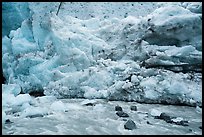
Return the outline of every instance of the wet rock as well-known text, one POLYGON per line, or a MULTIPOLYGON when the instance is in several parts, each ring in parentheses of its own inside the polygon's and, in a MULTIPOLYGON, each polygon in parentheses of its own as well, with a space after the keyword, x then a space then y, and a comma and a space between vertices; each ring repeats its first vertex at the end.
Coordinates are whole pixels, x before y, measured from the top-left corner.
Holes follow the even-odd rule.
POLYGON ((30 118, 43 117, 43 115, 41 114, 35 114, 37 115, 33 115, 27 116, 30 118))
POLYGON ((135 123, 133 123, 135 122, 129 119, 124 125, 124 128, 130 130, 136 129, 137 128, 135 123))
POLYGON ((46 95, 42 92, 44 91, 38 90, 40 91, 33 91, 29 93, 30 96, 39 97, 44 96, 46 95))
POLYGON ((124 119, 121 120, 126 121, 128 120, 124 118, 124 119))
POLYGON ((174 122, 170 119, 166 119, 168 120, 164 120, 168 123, 172 123, 171 124, 174 122))
POLYGON ((6 119, 5 123, 7 124, 14 123, 10 121, 10 119, 6 119))
POLYGON ((167 114, 165 113, 161 113, 159 117, 159 118, 164 120, 167 121, 171 121, 171 117, 167 114))
POLYGON ((98 103, 97 102, 96 100, 85 100, 81 102, 81 105, 86 106, 94 106, 98 103))
POLYGON ((83 105, 87 106, 95 106, 95 104, 91 103, 88 103, 83 105))
POLYGON ((128 117, 130 116, 126 113, 122 111, 119 111, 115 113, 120 117, 128 117))
POLYGON ((154 125, 148 121, 147 120, 147 124, 154 125))
POLYGON ((167 122, 168 123, 174 123, 172 119, 174 117, 171 117, 167 114, 163 112, 159 115, 161 116, 156 116, 153 118, 157 119, 161 119, 167 122))
POLYGON ((175 124, 185 126, 190 126, 186 123, 188 123, 188 121, 180 120, 182 121, 175 122, 175 124))
POLYGON ((130 109, 133 111, 137 111, 137 106, 130 106, 130 109))
POLYGON ((116 107, 115 105, 115 111, 122 111, 122 107, 121 107, 117 105, 116 107))

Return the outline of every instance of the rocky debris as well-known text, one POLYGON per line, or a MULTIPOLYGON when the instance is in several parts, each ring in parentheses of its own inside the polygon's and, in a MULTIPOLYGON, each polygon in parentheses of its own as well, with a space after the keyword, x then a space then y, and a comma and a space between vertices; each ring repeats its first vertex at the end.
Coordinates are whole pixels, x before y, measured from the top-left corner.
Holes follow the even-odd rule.
POLYGON ((30 118, 43 117, 43 115, 41 114, 34 114, 36 115, 32 115, 26 116, 30 118))
POLYGON ((137 128, 135 122, 134 124, 134 120, 133 122, 130 118, 124 125, 124 128, 130 130, 136 129, 137 128))
POLYGON ((176 122, 172 122, 178 125, 187 126, 188 126, 188 123, 187 125, 188 121, 181 120, 181 121, 176 122))
POLYGON ((10 119, 6 119, 5 123, 7 124, 14 123, 10 121, 10 119))
POLYGON ((88 103, 83 105, 87 106, 95 106, 95 104, 91 103, 88 103))
POLYGON ((38 97, 45 96, 43 92, 44 91, 32 91, 34 92, 30 92, 29 95, 31 96, 38 97))
POLYGON ((159 115, 161 116, 155 116, 156 119, 161 119, 167 122, 168 123, 179 125, 185 126, 189 126, 188 125, 187 123, 189 122, 180 118, 178 118, 172 117, 167 114, 163 112, 159 115))
POLYGON ((137 106, 130 106, 130 109, 133 111, 137 111, 137 106))
POLYGON ((116 107, 115 105, 115 111, 122 111, 122 107, 121 107, 117 105, 116 107))
POLYGON ((98 103, 97 102, 96 100, 85 100, 81 102, 81 105, 88 106, 94 106, 98 103))
POLYGON ((162 119, 168 123, 170 121, 172 121, 170 116, 169 115, 165 113, 161 113, 159 119, 162 119))
POLYGON ((122 111, 117 111, 116 114, 120 117, 128 117, 130 116, 126 113, 122 111))
POLYGON ((167 122, 168 123, 173 123, 173 122, 170 116, 167 114, 163 112, 159 115, 161 116, 155 116, 156 119, 161 119, 167 122))

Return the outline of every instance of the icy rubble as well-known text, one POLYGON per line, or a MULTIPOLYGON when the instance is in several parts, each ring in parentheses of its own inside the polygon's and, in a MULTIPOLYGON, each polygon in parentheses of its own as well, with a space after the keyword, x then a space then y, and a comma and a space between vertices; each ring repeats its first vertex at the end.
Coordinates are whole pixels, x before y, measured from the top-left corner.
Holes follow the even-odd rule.
MULTIPOLYGON (((41 5, 38 3, 28 5, 32 12, 32 17, 23 21, 21 27, 10 32, 9 37, 5 36, 2 40, 2 58, 3 72, 8 84, 15 84, 20 85, 22 92, 27 93, 35 91, 44 91, 44 95, 53 95, 59 98, 103 98, 111 100, 136 101, 150 103, 185 104, 194 106, 202 104, 202 93, 201 89, 202 77, 201 73, 196 73, 193 75, 188 71, 200 71, 200 66, 202 59, 202 13, 198 12, 194 13, 189 10, 177 5, 167 5, 156 10, 147 16, 141 17, 128 16, 124 19, 114 18, 107 19, 93 18, 86 20, 77 19, 71 16, 56 16, 54 11, 56 4, 50 5, 41 5), (185 67, 189 67, 187 73, 183 73, 185 67), (46 8, 39 10, 38 6, 46 8)), ((10 89, 12 91, 3 91, 3 97, 5 92, 17 92, 10 89)))

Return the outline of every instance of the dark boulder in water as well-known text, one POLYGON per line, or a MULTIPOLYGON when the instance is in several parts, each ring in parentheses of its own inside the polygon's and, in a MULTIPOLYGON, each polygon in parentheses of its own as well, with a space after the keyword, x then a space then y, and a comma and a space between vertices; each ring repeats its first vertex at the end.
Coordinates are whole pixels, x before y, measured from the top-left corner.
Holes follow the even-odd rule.
POLYGON ((115 105, 115 111, 122 111, 122 107, 121 107, 117 105, 116 107, 115 105))
POLYGON ((93 103, 88 103, 84 105, 88 106, 95 106, 95 104, 93 103))
POLYGON ((10 119, 6 119, 5 124, 9 124, 14 123, 10 121, 10 119))
POLYGON ((135 122, 129 119, 125 124, 124 127, 125 129, 132 130, 137 128, 135 123, 133 123, 135 122))
POLYGON ((130 116, 126 113, 122 111, 119 111, 115 113, 120 117, 128 117, 130 116))
POLYGON ((171 119, 171 117, 167 114, 165 113, 161 113, 159 118, 165 120, 166 121, 170 121, 171 119))
POLYGON ((137 106, 130 106, 130 109, 133 111, 137 111, 137 106))

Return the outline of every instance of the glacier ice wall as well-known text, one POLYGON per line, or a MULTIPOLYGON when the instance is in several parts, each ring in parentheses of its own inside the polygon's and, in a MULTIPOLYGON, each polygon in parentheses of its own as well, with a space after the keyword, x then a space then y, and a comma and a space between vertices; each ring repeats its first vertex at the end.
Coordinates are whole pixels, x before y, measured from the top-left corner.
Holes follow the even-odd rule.
POLYGON ((189 3, 174 3, 170 4, 158 3, 123 3, 118 4, 114 3, 63 3, 57 16, 56 13, 59 3, 27 3, 29 10, 29 14, 22 22, 19 28, 10 32, 9 35, 2 38, 2 56, 3 74, 6 79, 8 84, 15 84, 19 85, 24 93, 43 91, 47 95, 53 95, 59 98, 71 98, 75 97, 96 98, 103 98, 111 100, 137 101, 150 103, 186 104, 193 105, 202 104, 202 93, 201 89, 202 79, 201 71, 202 53, 202 12, 199 11, 201 5, 196 6, 189 3), (87 15, 80 13, 84 10, 88 10, 87 15), (147 5, 149 10, 143 10, 147 5), (108 12, 112 8, 115 12, 108 12), (122 15, 128 12, 127 16, 122 15), (79 11, 80 6, 83 10, 79 11))

